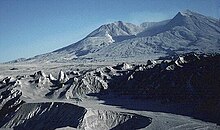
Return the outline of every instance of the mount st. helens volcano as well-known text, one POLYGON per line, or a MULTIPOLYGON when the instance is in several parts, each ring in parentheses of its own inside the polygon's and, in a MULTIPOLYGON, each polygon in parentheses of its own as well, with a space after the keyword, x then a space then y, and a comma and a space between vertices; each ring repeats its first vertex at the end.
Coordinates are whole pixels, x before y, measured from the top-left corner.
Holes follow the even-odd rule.
POLYGON ((220 24, 218 20, 201 14, 186 10, 186 11, 177 13, 175 17, 171 19, 159 22, 146 22, 139 25, 135 25, 131 23, 127 23, 120 21, 100 26, 99 28, 92 32, 83 39, 77 42, 63 48, 56 50, 52 52, 36 56, 32 58, 26 59, 20 61, 33 62, 64 62, 76 60, 103 61, 121 61, 123 58, 123 61, 144 61, 147 59, 158 58, 164 56, 186 53, 190 52, 205 53, 220 53, 220 24))
POLYGON ((179 12, 174 18, 158 22, 147 22, 137 25, 120 21, 109 24, 103 25, 78 42, 46 54, 39 55, 28 59, 19 59, 11 62, 19 62, 16 64, 0 64, 0 129, 16 129, 20 130, 33 129, 76 129, 89 130, 97 129, 106 130, 111 129, 115 130, 120 129, 171 129, 175 130, 184 129, 220 129, 220 90, 219 86, 220 82, 220 43, 220 23, 217 19, 208 17, 188 10, 184 12, 179 12))

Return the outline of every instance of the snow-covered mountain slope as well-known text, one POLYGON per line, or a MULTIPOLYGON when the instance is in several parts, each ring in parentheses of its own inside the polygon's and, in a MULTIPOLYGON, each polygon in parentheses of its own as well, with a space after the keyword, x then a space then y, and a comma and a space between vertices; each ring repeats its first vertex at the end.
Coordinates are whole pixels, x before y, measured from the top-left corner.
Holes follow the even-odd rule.
POLYGON ((148 57, 156 56, 158 57, 162 55, 172 55, 176 53, 198 52, 207 53, 211 53, 220 52, 220 25, 218 20, 204 16, 200 14, 188 11, 181 13, 180 11, 172 20, 164 22, 167 23, 152 28, 146 29, 137 35, 137 37, 120 42, 112 43, 111 45, 104 47, 96 53, 90 54, 86 57, 104 58, 102 56, 110 59, 114 57, 121 58, 130 58, 134 57, 134 59, 145 59, 148 57))
POLYGON ((66 61, 78 58, 86 55, 90 53, 94 53, 101 49, 102 48, 109 45, 114 42, 121 41, 124 39, 133 38, 134 36, 135 35, 141 31, 141 27, 138 26, 130 23, 125 23, 121 21, 117 21, 119 22, 110 23, 110 24, 103 25, 78 42, 57 50, 53 52, 37 56, 29 59, 31 61, 41 61, 45 62, 50 61, 66 61))
POLYGON ((124 61, 135 60, 143 61, 147 59, 156 58, 163 56, 172 55, 178 53, 196 52, 207 53, 220 53, 220 25, 217 19, 206 16, 187 10, 186 11, 177 13, 177 15, 172 19, 159 22, 146 22, 138 26, 133 24, 120 21, 104 25, 103 25, 78 42, 72 44, 68 46, 46 54, 35 56, 24 61, 29 62, 65 62, 74 60, 83 61, 81 60, 100 61, 120 61, 123 59, 124 61))
POLYGON ((143 29, 144 27, 144 30, 142 32, 138 33, 138 36, 150 36, 154 34, 154 33, 158 31, 162 28, 169 22, 170 22, 170 18, 169 20, 166 20, 158 22, 145 22, 140 25, 143 29))
POLYGON ((124 36, 135 35, 141 31, 141 27, 138 26, 130 23, 125 23, 121 21, 117 21, 119 22, 110 23, 110 24, 103 25, 88 35, 87 37, 106 36, 104 35, 108 34, 113 37, 122 36, 124 36))

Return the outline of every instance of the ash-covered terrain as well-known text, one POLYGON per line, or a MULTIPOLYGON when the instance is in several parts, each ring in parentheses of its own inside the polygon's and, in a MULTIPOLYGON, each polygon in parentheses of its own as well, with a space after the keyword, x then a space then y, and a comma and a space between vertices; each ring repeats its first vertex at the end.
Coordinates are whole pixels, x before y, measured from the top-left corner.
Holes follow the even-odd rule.
MULTIPOLYGON (((39 71, 29 75, 15 75, 8 77, 2 78, 0 84, 1 118, 1 128, 30 129, 53 129, 67 126, 79 129, 136 129, 159 128, 180 129, 191 128, 192 123, 196 123, 195 128, 199 127, 203 128, 218 129, 220 128, 214 124, 219 124, 220 117, 219 112, 220 105, 219 96, 220 91, 219 86, 220 81, 219 76, 220 58, 219 54, 211 55, 190 53, 185 55, 167 58, 168 59, 149 61, 145 64, 139 64, 139 65, 123 63, 112 66, 98 67, 96 69, 80 70, 59 71, 57 76, 39 71), (154 119, 154 113, 166 113, 170 116, 183 115, 175 123, 171 122, 167 124, 159 124, 154 126, 158 121, 154 119), (191 117, 195 119, 205 121, 199 122, 187 118, 187 116, 191 117), (181 120, 188 121, 185 125, 181 127, 181 120), (148 113, 150 110, 151 114, 148 113)), ((167 121, 166 115, 159 115, 162 121, 167 121)), ((9 70, 15 73, 20 69, 18 67, 17 70, 9 70)))
POLYGON ((178 13, 174 18, 160 22, 147 22, 137 25, 120 21, 109 24, 103 25, 78 42, 52 52, 25 59, 20 59, 5 63, 0 65, 0 128, 5 129, 37 130, 42 129, 48 130, 57 129, 83 129, 87 130, 130 129, 198 129, 220 129, 220 87, 220 45, 220 25, 217 19, 209 17, 187 10, 188 11, 178 13))

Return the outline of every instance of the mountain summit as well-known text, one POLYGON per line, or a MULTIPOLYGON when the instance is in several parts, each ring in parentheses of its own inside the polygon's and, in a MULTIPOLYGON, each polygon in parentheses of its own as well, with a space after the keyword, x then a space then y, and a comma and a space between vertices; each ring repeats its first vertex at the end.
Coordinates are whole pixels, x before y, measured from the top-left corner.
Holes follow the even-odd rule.
POLYGON ((220 25, 218 20, 214 18, 208 17, 198 13, 188 10, 181 12, 179 12, 171 19, 159 22, 146 22, 139 25, 135 25, 131 23, 127 23, 120 21, 115 22, 108 24, 102 25, 97 29, 92 32, 83 39, 66 47, 57 50, 46 54, 40 55, 30 58, 25 61, 29 62, 63 62, 75 60, 106 61, 121 61, 122 59, 128 61, 144 61, 148 59, 177 54, 182 53, 192 52, 207 53, 220 53, 220 25))
POLYGON ((103 25, 88 35, 87 37, 91 37, 104 36, 107 34, 108 34, 113 37, 122 36, 124 36, 135 35, 141 31, 141 27, 138 26, 131 23, 125 23, 121 21, 119 21, 112 23, 103 25))

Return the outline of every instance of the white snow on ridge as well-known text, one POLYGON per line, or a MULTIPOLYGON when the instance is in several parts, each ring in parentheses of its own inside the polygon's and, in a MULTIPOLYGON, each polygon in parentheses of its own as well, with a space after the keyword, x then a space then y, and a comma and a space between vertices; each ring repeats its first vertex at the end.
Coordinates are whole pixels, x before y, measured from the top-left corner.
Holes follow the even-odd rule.
POLYGON ((66 47, 57 50, 53 52, 41 55, 22 61, 20 62, 65 62, 77 60, 77 62, 89 60, 90 62, 103 61, 120 61, 122 58, 126 61, 131 61, 134 59, 138 59, 142 60, 149 59, 146 57, 151 57, 158 58, 162 56, 165 56, 190 52, 215 53, 215 52, 220 53, 220 27, 218 19, 211 18, 188 10, 184 12, 180 12, 172 19, 159 22, 145 22, 140 25, 136 25, 120 21, 100 26, 99 28, 92 32, 83 39, 66 47))

